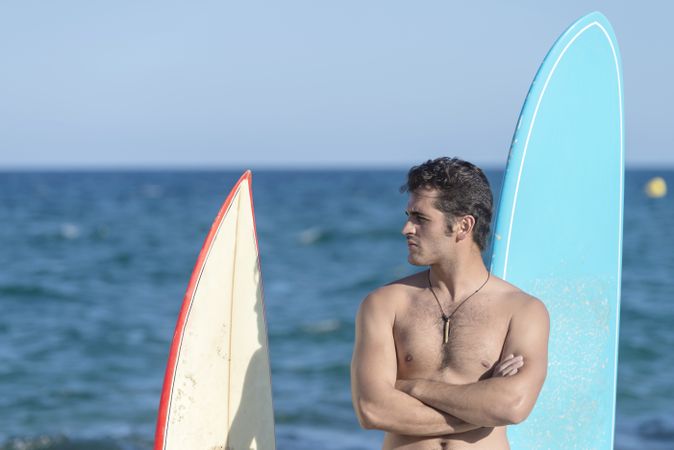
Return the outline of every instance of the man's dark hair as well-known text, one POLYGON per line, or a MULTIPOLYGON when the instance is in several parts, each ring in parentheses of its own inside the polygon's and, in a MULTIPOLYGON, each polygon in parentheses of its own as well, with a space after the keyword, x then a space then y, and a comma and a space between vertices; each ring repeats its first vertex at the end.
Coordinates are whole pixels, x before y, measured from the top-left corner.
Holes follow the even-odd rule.
POLYGON ((444 213, 447 220, 448 235, 451 235, 453 225, 458 217, 471 214, 475 219, 475 224, 473 230, 473 239, 481 251, 485 250, 492 218, 493 198, 489 183, 483 171, 475 165, 457 158, 441 157, 411 168, 408 173, 406 183, 400 188, 401 192, 414 192, 420 189, 433 188, 439 190, 439 195, 435 203, 435 207, 444 213))

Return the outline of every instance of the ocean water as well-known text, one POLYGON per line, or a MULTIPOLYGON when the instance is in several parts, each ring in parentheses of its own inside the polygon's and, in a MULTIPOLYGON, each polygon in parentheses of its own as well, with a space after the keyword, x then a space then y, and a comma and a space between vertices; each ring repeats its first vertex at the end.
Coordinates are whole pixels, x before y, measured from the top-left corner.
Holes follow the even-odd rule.
MULTIPOLYGON (((135 172, 18 172, 0 174, 0 450, 139 450, 152 448, 155 420, 168 350, 183 294, 200 248, 216 212, 241 172, 135 172)), ((406 263, 406 249, 400 231, 406 198, 397 192, 405 173, 401 171, 255 171, 253 185, 267 309, 278 449, 283 450, 379 449, 382 434, 359 429, 350 402, 349 371, 355 314, 360 301, 371 289, 415 270, 406 263)), ((658 174, 674 187, 674 171, 629 171, 626 176, 623 276, 616 443, 618 449, 674 449, 674 351, 674 244, 670 234, 674 227, 674 194, 655 200, 643 195, 643 183, 658 174)), ((487 174, 498 191, 502 174, 496 171, 487 174)))

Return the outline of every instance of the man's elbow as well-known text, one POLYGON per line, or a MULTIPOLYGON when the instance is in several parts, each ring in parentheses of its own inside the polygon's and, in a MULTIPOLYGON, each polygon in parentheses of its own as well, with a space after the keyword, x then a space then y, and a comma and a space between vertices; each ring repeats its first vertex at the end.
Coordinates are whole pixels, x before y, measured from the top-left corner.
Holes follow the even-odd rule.
POLYGON ((525 395, 514 395, 501 411, 500 417, 504 425, 513 425, 518 424, 527 419, 533 408, 533 403, 527 399, 525 395))
MULTIPOLYGON (((526 420, 532 411, 537 400, 540 389, 532 389, 531 383, 520 383, 509 384, 505 395, 498 404, 502 406, 498 410, 499 420, 503 423, 500 425, 514 425, 519 424, 526 420)), ((514 376, 513 380, 518 376, 514 376)))
POLYGON ((512 424, 519 424, 526 420, 531 412, 532 408, 529 404, 524 398, 520 398, 512 408, 509 416, 508 421, 512 424))
POLYGON ((360 426, 365 429, 378 429, 378 422, 377 418, 376 407, 373 402, 362 399, 356 399, 354 402, 354 407, 360 426))

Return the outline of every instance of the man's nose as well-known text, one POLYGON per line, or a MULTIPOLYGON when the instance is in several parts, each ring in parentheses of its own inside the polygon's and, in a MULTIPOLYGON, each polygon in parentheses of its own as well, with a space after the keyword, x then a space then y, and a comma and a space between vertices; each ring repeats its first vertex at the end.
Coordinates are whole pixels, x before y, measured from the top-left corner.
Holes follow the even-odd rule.
POLYGON ((405 223, 401 231, 401 233, 405 236, 409 235, 410 234, 414 234, 414 227, 410 220, 408 218, 405 223))

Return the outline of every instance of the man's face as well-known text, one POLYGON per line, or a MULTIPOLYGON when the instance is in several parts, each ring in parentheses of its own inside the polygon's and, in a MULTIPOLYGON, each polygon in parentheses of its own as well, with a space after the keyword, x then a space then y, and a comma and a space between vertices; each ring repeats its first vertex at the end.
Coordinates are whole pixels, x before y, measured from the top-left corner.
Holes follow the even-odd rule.
POLYGON ((415 265, 430 265, 447 256, 447 252, 451 250, 454 239, 447 234, 447 221, 445 215, 435 207, 435 202, 438 196, 438 191, 434 189, 420 189, 410 194, 406 211, 407 219, 401 233, 406 236, 408 247, 408 263, 415 265))

